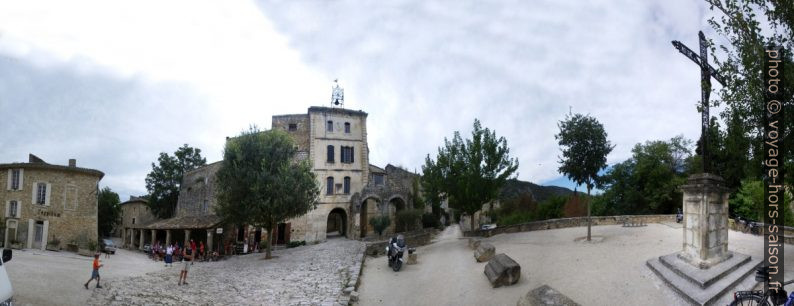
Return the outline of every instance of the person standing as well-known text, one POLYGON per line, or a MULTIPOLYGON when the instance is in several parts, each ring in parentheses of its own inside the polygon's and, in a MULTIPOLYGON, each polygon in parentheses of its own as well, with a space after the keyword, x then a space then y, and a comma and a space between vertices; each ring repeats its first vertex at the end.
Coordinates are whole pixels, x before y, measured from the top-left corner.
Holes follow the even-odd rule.
POLYGON ((183 266, 181 271, 179 280, 178 285, 188 285, 187 281, 186 280, 190 265, 192 264, 192 261, 193 255, 190 248, 185 247, 184 249, 183 247, 183 266))
POLYGON ((203 243, 203 241, 201 241, 199 245, 199 260, 205 261, 205 247, 203 243))
MULTIPOLYGON (((194 240, 192 238, 190 241, 190 245, 191 253, 194 257, 197 254, 196 249, 196 245, 194 240)), ((191 261, 191 264, 193 264, 193 261, 191 261)))
POLYGON ((173 254, 174 250, 173 245, 169 245, 166 249, 165 262, 165 266, 172 266, 173 256, 173 254))
POLYGON ((103 288, 100 284, 100 279, 99 270, 103 265, 99 262, 100 253, 95 253, 94 257, 92 273, 91 277, 84 285, 85 288, 89 290, 88 285, 92 280, 96 279, 97 285, 96 283, 96 288, 103 288))

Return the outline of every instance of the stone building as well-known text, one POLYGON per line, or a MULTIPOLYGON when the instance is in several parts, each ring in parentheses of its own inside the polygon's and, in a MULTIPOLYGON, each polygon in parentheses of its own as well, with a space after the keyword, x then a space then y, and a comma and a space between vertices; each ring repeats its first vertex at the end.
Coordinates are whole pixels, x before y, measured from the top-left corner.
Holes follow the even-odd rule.
POLYGON ((60 242, 58 246, 63 247, 67 244, 75 242, 96 241, 98 237, 97 221, 98 203, 98 183, 104 175, 101 171, 76 167, 76 159, 70 159, 67 166, 49 164, 30 153, 28 163, 14 163, 0 164, 0 181, 6 182, 6 187, 0 191, 0 202, 3 206, 3 212, 5 231, 3 238, 4 247, 18 246, 24 248, 45 249, 48 243, 60 242))
POLYGON ((187 172, 183 176, 175 214, 173 218, 159 220, 144 226, 139 235, 140 245, 155 242, 166 244, 177 243, 185 246, 192 238, 198 244, 203 241, 206 250, 214 250, 222 239, 221 235, 228 234, 233 226, 222 226, 220 217, 215 214, 215 176, 222 162, 215 162, 187 172))
POLYGON ((148 201, 143 198, 130 196, 130 199, 120 204, 121 208, 121 224, 119 227, 121 228, 122 246, 128 248, 140 248, 140 242, 138 238, 140 237, 140 231, 157 219, 151 212, 148 206, 148 201))
MULTIPOLYGON (((277 225, 271 236, 273 244, 280 245, 294 241, 319 242, 335 236, 359 239, 373 232, 367 227, 368 219, 383 212, 393 217, 397 211, 413 205, 411 194, 412 182, 418 176, 395 166, 388 165, 385 170, 369 164, 369 153, 366 124, 367 114, 362 111, 347 110, 342 108, 310 107, 306 114, 277 115, 272 117, 272 129, 283 129, 293 139, 297 148, 297 159, 309 161, 318 181, 320 192, 317 208, 300 217, 294 218, 277 225)), ((238 244, 247 241, 252 246, 268 238, 267 230, 250 226, 223 224, 221 219, 215 214, 215 176, 222 163, 217 162, 186 173, 183 178, 175 217, 146 225, 137 234, 140 246, 152 241, 169 242, 195 240, 202 241, 211 248, 223 250, 230 244, 238 244)))

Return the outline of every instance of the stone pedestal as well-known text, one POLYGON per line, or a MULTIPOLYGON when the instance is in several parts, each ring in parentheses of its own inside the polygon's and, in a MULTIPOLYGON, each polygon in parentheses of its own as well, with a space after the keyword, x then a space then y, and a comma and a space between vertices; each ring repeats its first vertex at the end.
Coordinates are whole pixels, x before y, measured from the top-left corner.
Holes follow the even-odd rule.
POLYGON ((711 174, 703 173, 690 176, 686 184, 679 187, 683 194, 683 246, 681 251, 653 258, 647 261, 647 266, 672 288, 689 302, 696 305, 713 305, 723 296, 734 290, 746 290, 747 281, 752 283, 753 279, 748 277, 761 262, 761 258, 754 259, 747 255, 728 251, 728 192, 721 177, 711 174))
POLYGON ((679 187, 683 194, 683 211, 684 217, 683 224, 684 230, 683 249, 679 256, 685 261, 701 269, 706 269, 730 258, 728 250, 728 202, 729 194, 721 177, 712 174, 704 173, 690 176, 686 185, 679 187))

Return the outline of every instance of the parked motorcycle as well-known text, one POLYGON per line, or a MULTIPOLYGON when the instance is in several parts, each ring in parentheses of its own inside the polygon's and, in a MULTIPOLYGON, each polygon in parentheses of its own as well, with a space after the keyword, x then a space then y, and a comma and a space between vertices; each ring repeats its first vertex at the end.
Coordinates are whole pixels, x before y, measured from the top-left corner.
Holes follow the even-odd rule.
POLYGON ((676 221, 677 223, 681 223, 683 219, 683 214, 680 208, 678 208, 677 211, 676 217, 676 221))
POLYGON ((398 236, 390 238, 389 242, 386 248, 386 252, 389 266, 396 272, 400 270, 402 265, 404 261, 403 256, 406 249, 407 249, 403 235, 398 235, 398 236))

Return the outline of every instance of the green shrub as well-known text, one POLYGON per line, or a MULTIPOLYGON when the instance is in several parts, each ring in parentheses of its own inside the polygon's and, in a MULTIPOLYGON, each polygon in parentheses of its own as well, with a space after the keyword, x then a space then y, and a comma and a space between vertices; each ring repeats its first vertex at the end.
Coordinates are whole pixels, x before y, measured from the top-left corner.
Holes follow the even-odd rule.
POLYGON ((87 242, 87 248, 92 251, 97 251, 98 245, 97 241, 92 239, 87 242))
POLYGON ((287 244, 287 248, 292 248, 306 245, 306 242, 303 240, 299 240, 301 241, 291 241, 287 244))
POLYGON ((504 215, 499 218, 498 225, 501 226, 506 226, 525 223, 530 222, 535 220, 534 213, 530 212, 525 212, 517 211, 519 212, 514 212, 508 215, 504 215))
POLYGON ((427 228, 438 227, 441 225, 440 222, 439 218, 438 218, 432 213, 426 213, 422 215, 422 222, 423 228, 427 228))
POLYGON ((562 196, 555 196, 545 201, 538 205, 537 214, 537 220, 542 220, 560 218, 563 216, 563 210, 568 197, 562 196))
POLYGON ((390 225, 391 221, 389 217, 387 216, 377 216, 370 219, 369 223, 378 234, 380 236, 382 236, 383 231, 390 225))
POLYGON ((396 227, 396 232, 410 231, 416 229, 422 217, 422 211, 417 209, 406 209, 400 211, 396 213, 395 219, 396 227))

